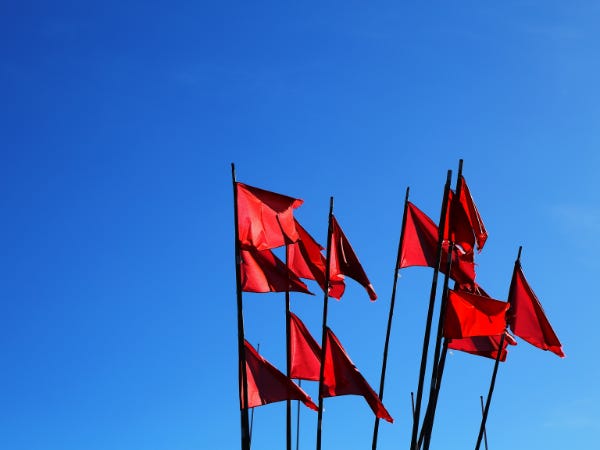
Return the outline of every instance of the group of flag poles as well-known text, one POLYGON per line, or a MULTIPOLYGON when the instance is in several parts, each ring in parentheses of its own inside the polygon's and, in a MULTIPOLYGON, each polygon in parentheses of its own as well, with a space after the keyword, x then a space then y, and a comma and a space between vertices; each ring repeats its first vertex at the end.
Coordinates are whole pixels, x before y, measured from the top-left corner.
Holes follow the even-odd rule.
POLYGON ((456 188, 450 189, 452 172, 448 170, 438 226, 409 200, 409 187, 406 193, 389 310, 378 395, 369 385, 350 359, 338 339, 327 325, 329 297, 341 299, 345 288, 345 277, 352 278, 363 286, 373 302, 377 296, 359 260, 333 214, 333 197, 330 198, 326 247, 321 247, 294 217, 293 212, 304 201, 237 182, 233 163, 236 280, 241 440, 241 450, 250 450, 251 433, 248 409, 273 402, 286 401, 286 450, 292 449, 291 401, 296 400, 317 411, 316 449, 321 450, 323 409, 323 398, 349 394, 362 395, 375 414, 372 449, 377 450, 380 418, 394 422, 382 403, 399 270, 406 267, 421 266, 434 268, 426 320, 417 390, 413 405, 410 450, 429 450, 438 398, 448 349, 454 349, 494 359, 495 363, 485 406, 481 396, 482 418, 475 448, 479 450, 482 440, 488 449, 485 428, 499 364, 506 359, 508 344, 517 345, 508 330, 535 346, 563 357, 562 348, 537 298, 524 277, 520 263, 521 247, 516 259, 507 302, 492 299, 475 281, 474 254, 481 251, 487 238, 487 232, 464 179, 460 159, 456 188), (257 352, 245 339, 242 292, 286 292, 286 374, 281 373, 257 352), (315 280, 324 291, 321 345, 317 343, 297 316, 290 310, 290 291, 311 293, 300 278, 315 280), (425 411, 421 422, 421 416, 439 273, 444 275, 431 367, 431 376, 425 411), (318 407, 292 379, 318 381, 318 407), (285 263, 278 259, 271 249, 285 246, 285 263), (450 279, 454 280, 454 289, 449 288, 450 279))

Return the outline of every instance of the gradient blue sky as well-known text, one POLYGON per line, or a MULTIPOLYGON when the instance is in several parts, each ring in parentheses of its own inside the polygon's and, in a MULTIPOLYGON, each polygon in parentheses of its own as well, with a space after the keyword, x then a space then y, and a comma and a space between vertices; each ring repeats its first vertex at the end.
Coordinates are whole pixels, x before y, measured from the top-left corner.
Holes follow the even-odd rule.
MULTIPOLYGON (((464 173, 491 236, 478 261, 478 281, 496 298, 505 299, 518 246, 523 245, 523 269, 563 343, 567 357, 563 360, 520 341, 501 367, 488 424, 490 448, 543 449, 591 448, 599 433, 597 339, 600 208, 600 58, 600 6, 596 2, 510 1, 495 5, 472 1, 415 5, 404 2, 48 2, 7 0, 0 7, 1 164, 0 353, 0 447, 9 450, 180 450, 239 447, 239 425, 231 161, 241 182, 305 199, 296 216, 317 239, 324 243, 329 197, 335 197, 335 214, 381 297, 374 304, 352 280, 342 301, 330 303, 329 323, 366 379, 377 386, 405 187, 410 186, 412 201, 437 221, 446 172, 464 158, 464 173)), ((384 403, 397 422, 380 426, 380 449, 408 448, 411 391, 415 390, 431 271, 415 267, 401 271, 384 403)), ((473 448, 480 414, 479 397, 487 392, 493 361, 454 352, 448 359, 432 448, 473 448)), ((363 398, 349 396, 325 400, 323 443, 325 449, 370 448, 373 417, 363 398)), ((247 338, 276 366, 284 368, 284 295, 244 295, 247 338)), ((284 404, 273 404, 255 410, 253 449, 284 448, 284 404)), ((316 285, 309 285, 317 296, 292 295, 292 308, 318 336, 323 301, 316 285)), ((301 449, 314 447, 316 413, 302 409, 301 449)), ((315 398, 315 384, 305 383, 307 392, 315 398)))

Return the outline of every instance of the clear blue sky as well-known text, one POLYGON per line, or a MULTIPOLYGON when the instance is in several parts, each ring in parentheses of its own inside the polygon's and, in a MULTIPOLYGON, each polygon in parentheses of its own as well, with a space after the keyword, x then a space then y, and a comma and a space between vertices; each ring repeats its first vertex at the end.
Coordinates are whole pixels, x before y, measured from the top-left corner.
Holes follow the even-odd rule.
MULTIPOLYGON (((296 217, 323 244, 330 196, 335 197, 335 214, 380 295, 372 304, 361 287, 350 280, 343 301, 330 303, 329 323, 366 379, 377 388, 405 187, 410 186, 412 201, 437 221, 446 173, 464 159, 464 174, 490 234, 478 261, 478 281, 496 298, 505 299, 518 246, 523 245, 522 265, 566 350, 565 360, 520 341, 500 369, 488 424, 490 448, 536 449, 591 448, 600 430, 597 343, 600 206, 600 58, 600 6, 595 2, 511 1, 493 5, 475 1, 410 5, 406 2, 118 2, 6 1, 0 8, 0 193, 0 280, 0 447, 9 450, 178 450, 239 448, 233 210, 230 162, 235 162, 239 181, 306 200, 296 217)), ((379 449, 408 448, 411 391, 416 390, 420 349, 432 271, 417 267, 401 271, 384 403, 397 422, 381 424, 379 449)), ((448 359, 432 448, 473 448, 479 419, 479 395, 486 394, 493 361, 455 352, 448 359)), ((373 417, 364 399, 350 396, 325 400, 323 443, 327 450, 370 448, 373 417)), ((244 295, 246 337, 277 367, 284 368, 284 295, 244 295)), ((284 406, 281 402, 255 410, 253 449, 283 449, 284 406)), ((323 298, 315 284, 309 284, 316 296, 292 295, 292 308, 318 336, 323 298)), ((302 408, 301 449, 314 448, 316 413, 302 408)), ((307 393, 316 398, 316 386, 305 382, 307 393)))

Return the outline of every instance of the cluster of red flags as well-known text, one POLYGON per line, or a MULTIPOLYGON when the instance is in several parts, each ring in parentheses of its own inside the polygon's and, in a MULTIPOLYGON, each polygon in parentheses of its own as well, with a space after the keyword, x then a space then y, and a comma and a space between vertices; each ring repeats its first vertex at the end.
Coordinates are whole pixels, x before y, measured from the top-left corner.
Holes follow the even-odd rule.
POLYGON ((494 358, 498 355, 501 334, 506 334, 502 350, 501 360, 506 360, 506 345, 516 345, 516 341, 506 330, 508 325, 513 333, 540 349, 549 350, 560 356, 564 356, 560 343, 548 321, 538 300, 526 281, 519 264, 515 268, 508 303, 491 299, 475 281, 474 249, 483 250, 488 234, 463 176, 459 180, 459 194, 450 191, 444 221, 444 231, 441 250, 438 248, 439 230, 437 225, 411 202, 407 202, 405 221, 402 237, 399 269, 413 266, 436 267, 438 260, 438 251, 441 251, 439 270, 446 273, 448 258, 452 258, 449 275, 456 283, 454 290, 449 291, 443 335, 448 339, 449 348, 494 358), (454 244, 450 257, 450 241, 454 244))
MULTIPOLYGON (((334 216, 331 216, 331 243, 329 271, 326 270, 326 259, 323 253, 324 248, 303 228, 293 215, 294 210, 302 204, 302 200, 249 186, 236 182, 237 218, 241 284, 242 291, 259 293, 292 291, 310 294, 307 286, 301 279, 315 280, 324 291, 328 288, 328 296, 340 300, 345 290, 345 276, 352 278, 365 288, 371 300, 375 300, 377 296, 357 256, 334 216), (273 253, 272 249, 286 245, 286 262, 282 261, 273 253), (326 282, 326 272, 330 279, 326 282)), ((245 346, 248 405, 243 405, 243 386, 240 390, 241 406, 248 408, 285 400, 299 400, 312 409, 317 409, 309 397, 291 378, 319 381, 321 364, 321 346, 317 343, 297 316, 290 313, 291 347, 290 351, 291 371, 289 378, 268 362, 246 341, 245 346)), ((389 421, 393 420, 376 394, 353 364, 333 332, 327 328, 326 335, 323 389, 320 395, 326 397, 351 394, 362 395, 378 417, 389 421)))

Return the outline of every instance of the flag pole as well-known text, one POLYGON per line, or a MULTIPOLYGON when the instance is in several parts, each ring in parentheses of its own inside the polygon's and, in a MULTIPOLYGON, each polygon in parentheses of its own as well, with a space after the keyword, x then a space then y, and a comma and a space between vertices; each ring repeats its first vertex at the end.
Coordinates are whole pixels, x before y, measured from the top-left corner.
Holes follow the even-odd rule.
MULTIPOLYGON (((285 293, 286 307, 286 374, 288 378, 290 378, 291 370, 291 350, 290 311, 290 301, 289 280, 288 282, 288 288, 285 293)), ((288 398, 286 402, 286 450, 292 450, 292 428, 291 399, 288 398)), ((286 268, 288 268, 289 260, 289 246, 286 244, 286 268)), ((289 279, 289 270, 288 272, 288 281, 289 279)))
POLYGON ((334 202, 333 197, 330 197, 330 203, 328 221, 326 256, 325 277, 324 302, 323 311, 322 337, 321 348, 321 360, 319 380, 318 395, 319 400, 318 405, 317 431, 316 450, 321 450, 322 421, 323 411, 323 398, 322 394, 324 377, 325 360, 327 339, 326 338, 328 305, 330 277, 330 270, 332 238, 332 226, 333 208, 334 202))
MULTIPOLYGON (((296 450, 299 450, 300 430, 300 402, 298 399, 297 404, 297 420, 296 441, 296 450)), ((298 382, 298 386, 301 387, 301 379, 299 379, 298 382)))
MULTIPOLYGON (((395 266, 394 271, 393 285, 390 304, 385 341, 384 345, 383 358, 381 373, 379 393, 379 397, 383 402, 384 386, 389 345, 395 301, 399 266, 402 250, 402 245, 404 234, 407 213, 409 193, 410 188, 407 186, 405 196, 403 216, 395 266)), ((374 426, 372 446, 372 450, 376 450, 377 447, 378 433, 380 419, 376 416, 374 426)))
MULTIPOLYGON (((431 438, 437 404, 441 387, 448 347, 448 343, 447 339, 444 339, 441 354, 438 365, 437 372, 437 382, 435 388, 430 415, 427 419, 428 421, 428 425, 422 429, 419 438, 418 446, 420 447, 424 441, 424 450, 428 450, 430 445, 431 438)), ((426 414, 429 413, 429 406, 426 414)))
POLYGON ((411 439, 411 450, 417 450, 417 438, 419 425, 421 404, 425 374, 427 362, 428 349, 430 337, 437 286, 437 282, 442 253, 445 230, 447 205, 452 171, 448 169, 441 210, 440 222, 438 228, 438 237, 437 260, 434 270, 431 288, 423 345, 417 393, 416 395, 415 412, 413 418, 413 423, 411 439))
MULTIPOLYGON (((433 426, 438 396, 441 384, 441 379, 443 375, 443 366, 445 363, 445 352, 440 357, 441 349, 440 350, 443 334, 443 330, 449 286, 449 282, 452 265, 452 257, 454 250, 454 244, 451 240, 448 251, 448 260, 446 265, 440 310, 439 312, 438 325, 432 367, 432 371, 429 397, 426 412, 421 429, 421 435, 419 439, 418 446, 420 448, 423 436, 425 440, 424 450, 428 449, 433 426)), ((459 167, 459 178, 462 165, 462 163, 459 167)))
MULTIPOLYGON (((484 427, 483 437, 485 450, 488 450, 487 433, 484 427)), ((480 401, 482 413, 483 416, 484 411, 484 407, 483 396, 480 395, 480 401)))
MULTIPOLYGON (((506 333, 503 333, 500 340, 498 352, 495 363, 488 394, 485 406, 483 413, 475 450, 479 450, 484 431, 493 392, 495 386, 495 382, 499 364, 501 357, 505 339, 506 339, 506 333)), ((509 292, 511 291, 515 278, 516 269, 520 263, 520 258, 522 250, 522 246, 520 246, 518 252, 517 258, 515 261, 513 276, 511 280, 511 288, 509 288, 509 292)), ((510 314, 510 307, 509 312, 510 314)))
POLYGON ((243 310, 241 279, 241 263, 239 237, 238 216, 238 212, 237 183, 234 163, 231 163, 233 189, 234 197, 234 218, 235 240, 235 258, 236 280, 237 312, 238 342, 239 389, 242 393, 240 409, 241 419, 241 450, 250 450, 250 443, 248 405, 248 387, 246 365, 244 327, 243 310))

